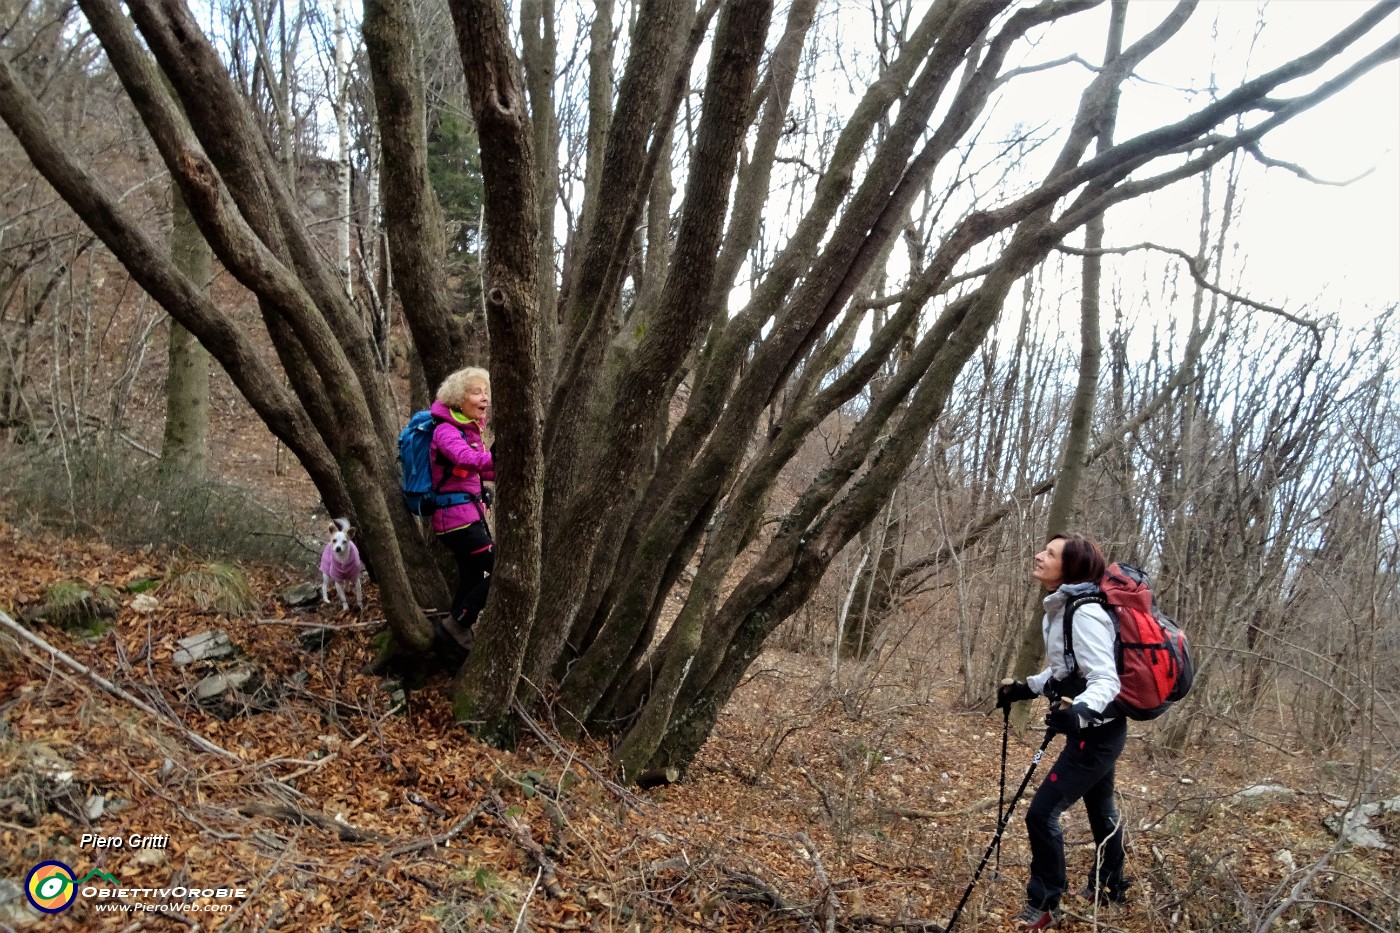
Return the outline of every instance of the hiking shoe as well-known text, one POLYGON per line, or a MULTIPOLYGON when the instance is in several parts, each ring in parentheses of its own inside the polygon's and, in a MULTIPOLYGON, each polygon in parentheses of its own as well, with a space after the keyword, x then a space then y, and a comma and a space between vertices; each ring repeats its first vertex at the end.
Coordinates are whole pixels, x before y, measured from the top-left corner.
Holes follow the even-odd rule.
POLYGON ((1014 920, 1015 928, 1019 930, 1043 930, 1055 926, 1061 918, 1063 912, 1058 908, 1043 909, 1027 905, 1014 920))
POLYGON ((1127 899, 1127 890, 1097 889, 1091 884, 1087 884, 1076 893, 1080 899, 1103 906, 1111 904, 1123 904, 1127 899))

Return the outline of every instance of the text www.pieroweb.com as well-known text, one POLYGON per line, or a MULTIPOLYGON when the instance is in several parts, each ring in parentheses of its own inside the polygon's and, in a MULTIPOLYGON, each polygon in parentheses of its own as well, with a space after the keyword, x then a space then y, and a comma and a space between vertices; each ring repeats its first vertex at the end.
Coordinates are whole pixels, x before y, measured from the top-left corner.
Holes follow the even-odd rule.
POLYGON ((90 887, 82 890, 82 894, 96 912, 112 913, 229 913, 234 909, 234 904, 228 902, 226 898, 241 898, 247 896, 243 889, 141 888, 106 888, 90 887), (200 902, 193 900, 199 898, 218 898, 222 901, 200 902))

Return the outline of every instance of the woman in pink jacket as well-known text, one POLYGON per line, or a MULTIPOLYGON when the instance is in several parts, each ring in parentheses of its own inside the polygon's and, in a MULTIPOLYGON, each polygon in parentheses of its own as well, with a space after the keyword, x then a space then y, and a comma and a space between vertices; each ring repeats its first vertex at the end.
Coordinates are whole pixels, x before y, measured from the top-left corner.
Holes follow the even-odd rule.
POLYGON ((433 487, 440 507, 432 514, 432 528, 456 559, 457 581, 450 617, 464 633, 470 631, 487 599, 494 562, 494 546, 487 520, 487 510, 482 498, 482 481, 495 481, 493 455, 483 441, 481 430, 490 414, 490 385, 487 370, 468 366, 449 375, 439 388, 430 410, 437 421, 430 446, 433 487))

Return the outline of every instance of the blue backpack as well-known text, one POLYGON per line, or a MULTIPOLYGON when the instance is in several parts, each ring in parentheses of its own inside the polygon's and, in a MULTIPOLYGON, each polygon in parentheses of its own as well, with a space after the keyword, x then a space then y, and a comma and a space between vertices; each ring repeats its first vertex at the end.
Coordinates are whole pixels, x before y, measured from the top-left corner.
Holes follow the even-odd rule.
POLYGON ((431 468, 431 443, 437 422, 430 410, 421 410, 414 413, 399 435, 399 458, 401 469, 401 489, 405 505, 409 512, 420 517, 431 516, 438 509, 477 500, 475 496, 465 492, 438 494, 433 488, 431 468))

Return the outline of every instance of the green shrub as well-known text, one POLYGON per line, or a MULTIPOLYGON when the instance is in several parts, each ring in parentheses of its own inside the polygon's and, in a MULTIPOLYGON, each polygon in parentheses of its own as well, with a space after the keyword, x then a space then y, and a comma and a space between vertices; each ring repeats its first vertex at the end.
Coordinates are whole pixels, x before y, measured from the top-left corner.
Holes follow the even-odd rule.
POLYGON ((185 551, 205 559, 259 560, 303 564, 314 555, 295 532, 291 510, 276 511, 259 502, 245 490, 219 481, 163 477, 152 460, 119 450, 70 450, 66 457, 56 448, 37 451, 12 449, 0 454, 0 502, 8 503, 8 521, 32 523, 68 535, 91 534, 118 546, 152 546, 185 551))

